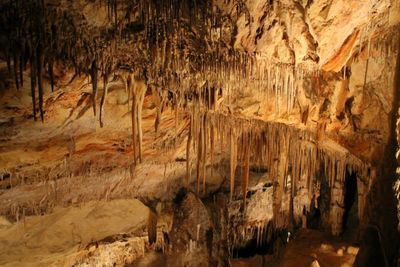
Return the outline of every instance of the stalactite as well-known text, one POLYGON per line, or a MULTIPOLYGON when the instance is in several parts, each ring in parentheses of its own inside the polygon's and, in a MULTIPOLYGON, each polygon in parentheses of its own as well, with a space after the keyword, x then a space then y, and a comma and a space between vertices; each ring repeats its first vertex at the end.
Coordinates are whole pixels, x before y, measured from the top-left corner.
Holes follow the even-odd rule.
MULTIPOLYGON (((174 96, 174 105, 175 103, 174 112, 174 119, 175 123, 174 132, 175 130, 174 136, 177 136, 178 134, 178 124, 179 110, 178 112, 179 106, 178 99, 176 98, 178 98, 176 94, 174 96)), ((176 139, 174 139, 174 146, 176 149, 176 139)))
POLYGON ((142 122, 142 110, 144 99, 144 98, 147 88, 144 84, 137 93, 138 93, 137 102, 137 120, 138 130, 139 150, 139 159, 141 163, 142 161, 142 150, 143 144, 142 145, 143 139, 142 122))
POLYGON ((244 145, 245 145, 244 152, 244 164, 242 176, 242 187, 243 201, 243 205, 245 211, 246 209, 246 198, 249 181, 249 171, 250 151, 250 142, 248 134, 245 134, 245 138, 244 145))
POLYGON ((155 134, 157 135, 161 121, 161 114, 164 103, 164 99, 154 85, 151 88, 153 101, 156 107, 156 115, 154 125, 155 130, 155 134))
POLYGON ((215 147, 214 149, 215 141, 215 137, 214 124, 215 123, 211 122, 210 129, 210 178, 213 179, 214 160, 214 155, 215 147))
POLYGON ((48 72, 50 80, 51 87, 51 91, 54 92, 54 82, 55 84, 54 78, 53 63, 51 59, 48 63, 48 72))
POLYGON ((128 113, 130 110, 130 103, 132 88, 132 79, 131 74, 130 72, 126 72, 124 78, 125 88, 127 95, 127 99, 128 113))
POLYGON ((237 139, 235 134, 235 130, 232 128, 230 131, 230 200, 232 201, 233 196, 234 192, 235 182, 235 175, 237 163, 237 139))
POLYGON ((23 76, 24 64, 24 60, 23 53, 21 53, 19 63, 19 74, 20 76, 19 80, 20 82, 20 86, 23 87, 23 76))
POLYGON ((33 55, 31 55, 29 61, 30 59, 30 72, 31 90, 31 95, 32 101, 33 115, 35 122, 36 120, 36 95, 35 91, 36 87, 36 65, 35 60, 33 55))
MULTIPOLYGON (((204 152, 203 151, 204 147, 203 144, 203 140, 202 136, 205 129, 202 127, 197 126, 198 131, 197 134, 198 141, 197 144, 197 161, 196 165, 197 183, 196 189, 198 195, 200 191, 200 184, 202 172, 202 167, 201 163, 202 163, 203 156, 202 156, 204 152)), ((198 122, 199 120, 201 124, 203 120, 203 115, 200 115, 198 122)))
POLYGON ((11 58, 9 54, 10 53, 6 53, 6 62, 7 66, 8 74, 11 74, 11 58))
MULTIPOLYGON (((100 105, 100 113, 99 115, 100 127, 103 127, 103 119, 106 99, 108 91, 108 73, 104 73, 103 76, 103 92, 100 105)), ((129 100, 128 101, 129 103, 129 100)))
POLYGON ((193 128, 192 116, 190 116, 189 121, 189 129, 187 142, 186 151, 186 181, 187 185, 189 184, 191 175, 191 159, 190 154, 192 138, 192 126, 193 128))
POLYGON ((36 71, 37 75, 38 87, 39 107, 40 114, 42 122, 44 121, 43 99, 43 80, 42 73, 43 69, 44 57, 41 45, 39 45, 37 49, 37 60, 36 65, 37 63, 36 71))
POLYGON ((20 85, 18 77, 18 57, 16 53, 14 51, 13 58, 14 74, 15 84, 18 91, 20 86, 20 85))
POLYGON ((143 142, 142 119, 142 109, 145 95, 147 90, 147 86, 142 78, 136 78, 135 76, 132 91, 133 98, 132 101, 132 132, 134 157, 134 161, 136 164, 137 157, 136 150, 138 150, 138 155, 139 161, 141 164, 143 156, 142 154, 143 146, 143 142))
POLYGON ((206 169, 207 151, 207 132, 208 128, 207 119, 207 114, 205 114, 203 118, 202 131, 202 135, 201 135, 203 147, 202 152, 203 150, 201 162, 202 162, 202 168, 203 186, 203 194, 207 193, 206 192, 206 169))
MULTIPOLYGON (((137 156, 136 152, 137 148, 137 144, 136 140, 137 136, 136 131, 136 115, 137 117, 136 110, 136 95, 133 90, 134 90, 134 87, 133 87, 129 89, 132 90, 132 104, 131 113, 132 135, 132 146, 133 154, 134 164, 136 164, 137 156)), ((132 81, 132 75, 129 75, 128 79, 132 81)))
POLYGON ((97 67, 97 63, 95 59, 92 63, 90 70, 91 81, 92 85, 92 104, 93 108, 94 116, 96 116, 96 107, 97 89, 97 81, 98 83, 97 76, 97 71, 98 73, 97 67))
POLYGON ((118 12, 117 8, 118 10, 117 0, 113 0, 114 4, 113 6, 114 14, 114 21, 115 27, 117 30, 118 24, 118 12))

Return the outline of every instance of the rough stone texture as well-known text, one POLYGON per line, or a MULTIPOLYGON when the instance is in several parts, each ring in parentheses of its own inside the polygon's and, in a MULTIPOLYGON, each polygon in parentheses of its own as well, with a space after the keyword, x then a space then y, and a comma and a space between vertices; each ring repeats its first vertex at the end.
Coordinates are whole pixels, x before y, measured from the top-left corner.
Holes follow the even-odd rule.
MULTIPOLYGON (((97 241, 111 239, 121 233, 137 234, 141 235, 147 220, 148 208, 137 200, 115 200, 108 202, 91 202, 84 204, 80 207, 56 208, 53 213, 39 217, 27 217, 12 225, 8 225, 1 229, 1 243, 0 264, 8 266, 72 265, 81 263, 81 258, 85 259, 88 255, 92 246, 97 247, 97 241)), ((145 241, 138 242, 133 241, 128 244, 132 252, 140 249, 140 253, 130 253, 133 258, 141 255, 146 243, 145 241)), ((117 257, 110 255, 104 258, 104 266, 112 266, 117 257)))
POLYGON ((176 204, 173 221, 172 230, 170 234, 172 248, 175 260, 175 265, 188 266, 212 266, 212 247, 208 248, 210 241, 213 245, 213 234, 206 234, 209 233, 214 233, 214 228, 209 214, 206 207, 204 205, 193 193, 182 190, 178 193, 177 198, 183 198, 181 199, 176 199, 176 204))

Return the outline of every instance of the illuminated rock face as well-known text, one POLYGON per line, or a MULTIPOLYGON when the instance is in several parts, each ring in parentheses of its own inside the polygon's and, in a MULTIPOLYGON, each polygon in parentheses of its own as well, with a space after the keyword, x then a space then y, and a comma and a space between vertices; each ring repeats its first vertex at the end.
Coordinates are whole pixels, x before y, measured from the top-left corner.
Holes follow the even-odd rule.
MULTIPOLYGON (((149 250, 158 250, 176 255, 183 262, 202 262, 226 264, 230 256, 253 243, 271 253, 278 251, 288 232, 300 226, 319 229, 337 235, 353 229, 359 236, 377 226, 388 264, 394 263, 398 240, 395 233, 395 192, 398 199, 399 186, 393 187, 395 172, 393 167, 395 146, 395 123, 393 110, 397 110, 400 21, 400 1, 317 0, 311 1, 276 0, 272 1, 200 1, 94 0, 1 1, 0 30, 0 214, 10 221, 21 223, 28 216, 51 214, 60 206, 69 207, 92 201, 137 198, 150 208, 146 230, 126 238, 119 236, 112 242, 97 242, 97 234, 81 244, 83 265, 104 261, 111 264, 120 253, 129 264, 149 250), (186 191, 183 204, 174 202, 182 190, 186 191), (133 250, 121 249, 127 243, 133 250)), ((72 246, 62 250, 67 256, 72 246)))

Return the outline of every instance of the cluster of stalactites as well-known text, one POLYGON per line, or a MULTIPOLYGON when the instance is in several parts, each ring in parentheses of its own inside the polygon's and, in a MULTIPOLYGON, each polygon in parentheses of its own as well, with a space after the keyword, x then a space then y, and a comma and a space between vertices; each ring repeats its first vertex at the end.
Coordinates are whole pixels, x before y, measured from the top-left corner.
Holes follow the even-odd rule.
POLYGON ((382 28, 388 25, 386 23, 390 21, 391 12, 394 6, 390 7, 383 12, 377 15, 370 18, 367 23, 359 27, 360 34, 359 35, 358 46, 354 48, 352 52, 358 56, 360 55, 363 49, 367 49, 368 57, 373 56, 372 50, 378 51, 381 53, 375 53, 375 56, 380 58, 384 57, 386 58, 395 55, 399 45, 398 41, 398 37, 400 32, 398 25, 394 25, 388 28, 382 28))
MULTIPOLYGON (((392 7, 390 7, 384 12, 375 17, 371 18, 368 23, 359 28, 358 44, 351 49, 352 57, 347 64, 349 65, 353 61, 357 61, 366 57, 366 68, 364 74, 364 89, 368 80, 368 76, 372 74, 369 71, 369 59, 372 58, 387 58, 385 59, 393 58, 398 52, 400 48, 399 38, 400 34, 400 28, 397 24, 385 29, 382 28, 389 19, 392 7)), ((344 75, 346 75, 346 66, 344 66, 344 75)))
MULTIPOLYGON (((187 147, 187 177, 189 181, 195 179, 197 192, 206 192, 207 177, 212 177, 212 172, 220 164, 229 163, 230 168, 228 180, 230 184, 230 195, 231 203, 236 203, 241 196, 243 202, 242 215, 235 215, 241 218, 237 224, 230 221, 232 229, 230 237, 231 248, 238 247, 246 241, 256 238, 258 246, 271 242, 270 237, 271 232, 288 227, 292 219, 298 223, 303 219, 304 207, 308 211, 312 204, 311 199, 318 196, 321 192, 322 183, 330 188, 329 197, 333 207, 329 212, 332 222, 332 233, 337 234, 341 232, 342 216, 336 216, 341 212, 335 205, 343 202, 344 189, 340 186, 344 184, 347 173, 357 173, 361 193, 366 193, 361 189, 369 187, 370 166, 349 153, 329 147, 319 142, 317 134, 308 130, 281 123, 241 118, 212 111, 201 112, 193 108, 187 147), (271 215, 255 220, 247 218, 246 207, 250 174, 251 169, 266 170, 272 185, 263 192, 270 195, 264 197, 272 202, 269 208, 262 207, 263 213, 271 215)), ((363 210, 363 201, 361 200, 359 212, 363 210)), ((253 192, 252 197, 253 202, 258 200, 253 192)))
MULTIPOLYGON (((70 12, 61 9, 47 3, 43 0, 30 0, 28 1, 9 1, 2 3, 0 19, 1 20, 0 33, 4 37, 1 51, 4 55, 10 72, 13 72, 17 89, 23 85, 23 72, 28 64, 30 68, 31 92, 34 118, 36 119, 36 95, 38 95, 39 108, 42 121, 44 117, 43 96, 43 80, 44 72, 48 71, 52 92, 55 86, 54 66, 58 61, 74 68, 76 75, 84 74, 91 77, 93 86, 93 99, 96 99, 98 71, 103 76, 111 72, 112 61, 111 40, 106 38, 100 38, 98 31, 88 26, 84 18, 70 12), (13 62, 13 70, 11 70, 11 62, 13 62)), ((93 101, 93 109, 96 114, 95 100, 93 101)))
MULTIPOLYGON (((103 29, 89 25, 86 20, 74 11, 63 10, 39 0, 30 0, 23 4, 18 1, 11 1, 0 6, 2 10, 0 31, 8 38, 7 45, 3 47, 11 72, 11 61, 13 60, 15 78, 17 87, 21 86, 23 69, 30 62, 33 112, 36 118, 36 86, 38 87, 39 109, 43 120, 43 70, 47 69, 53 90, 55 84, 53 70, 58 61, 74 68, 77 76, 83 74, 91 77, 93 111, 96 116, 96 103, 98 88, 98 80, 101 76, 106 89, 107 79, 111 74, 127 68, 131 71, 139 71, 144 73, 148 85, 173 92, 175 96, 174 104, 179 107, 194 99, 198 99, 205 87, 219 90, 226 104, 230 105, 245 87, 262 91, 273 99, 278 113, 291 110, 295 104, 297 88, 297 80, 301 78, 305 71, 290 65, 281 65, 272 63, 262 55, 235 50, 222 40, 221 34, 217 39, 211 32, 216 29, 222 30, 221 12, 208 1, 181 1, 177 0, 163 1, 127 1, 107 0, 106 5, 111 24, 103 29), (130 42, 135 39, 135 46, 130 42)), ((102 96, 101 111, 104 98, 102 96)))
POLYGON ((282 231, 276 228, 272 222, 260 222, 254 225, 239 225, 236 227, 230 229, 229 234, 228 245, 230 256, 234 256, 234 249, 246 246, 248 241, 255 239, 257 248, 262 247, 268 244, 272 244, 274 242, 278 235, 280 235, 282 231))
MULTIPOLYGON (((299 84, 305 75, 310 74, 305 70, 301 69, 291 65, 278 65, 273 63, 259 55, 242 52, 235 52, 226 55, 209 54, 193 56, 193 61, 186 62, 187 66, 181 66, 177 65, 175 69, 168 67, 166 75, 159 75, 156 80, 152 79, 154 73, 164 73, 161 69, 155 70, 158 66, 156 65, 152 67, 149 77, 149 84, 153 87, 165 89, 173 93, 174 97, 174 105, 187 111, 190 111, 190 106, 195 105, 200 105, 202 109, 214 110, 217 100, 222 106, 233 107, 246 89, 258 92, 274 104, 274 110, 277 115, 289 114, 296 107, 296 100, 299 84), (197 64, 198 72, 193 72, 190 68, 197 64)), ((171 62, 184 62, 183 59, 176 60, 171 58, 171 62)), ((175 54, 169 54, 164 57, 173 57, 175 54)))
POLYGON ((274 122, 268 122, 252 119, 250 120, 213 112, 199 112, 195 110, 191 115, 191 124, 187 146, 187 179, 191 179, 192 167, 192 161, 195 167, 198 193, 202 182, 205 191, 206 179, 206 166, 213 166, 218 162, 222 162, 228 147, 229 149, 231 199, 234 193, 237 168, 241 167, 242 191, 244 199, 247 191, 249 175, 249 166, 262 169, 267 169, 269 176, 273 181, 277 181, 278 176, 282 176, 285 184, 289 183, 287 176, 291 178, 291 185, 294 193, 297 189, 299 180, 307 176, 307 187, 311 192, 319 172, 323 171, 328 180, 329 186, 333 187, 335 182, 344 183, 346 172, 357 172, 360 177, 367 177, 369 166, 359 159, 349 153, 336 152, 319 144, 315 133, 285 124, 274 122), (284 167, 283 171, 277 169, 279 164, 284 167), (217 153, 220 158, 216 157, 217 153))

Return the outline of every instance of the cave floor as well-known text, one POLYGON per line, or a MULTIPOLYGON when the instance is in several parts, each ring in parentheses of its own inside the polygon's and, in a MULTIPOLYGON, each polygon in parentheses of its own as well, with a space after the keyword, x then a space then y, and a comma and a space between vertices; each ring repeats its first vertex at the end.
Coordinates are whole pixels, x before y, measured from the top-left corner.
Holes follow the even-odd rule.
POLYGON ((283 252, 282 256, 279 259, 271 260, 270 256, 266 256, 258 255, 254 257, 246 259, 237 259, 231 260, 231 266, 235 267, 256 266, 270 266, 293 267, 315 267, 320 266, 332 267, 339 266, 337 267, 353 266, 358 248, 343 238, 337 237, 333 237, 320 231, 308 229, 301 229, 298 233, 289 243, 283 252), (319 265, 314 262, 315 259, 319 265))

